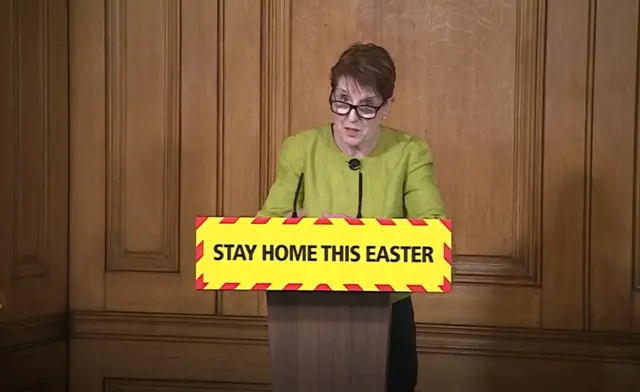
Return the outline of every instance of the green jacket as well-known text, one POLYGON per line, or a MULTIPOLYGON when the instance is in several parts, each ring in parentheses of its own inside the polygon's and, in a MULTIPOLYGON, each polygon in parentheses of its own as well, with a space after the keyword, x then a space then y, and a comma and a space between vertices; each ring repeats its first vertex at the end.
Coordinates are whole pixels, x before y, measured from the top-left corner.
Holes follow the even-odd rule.
MULTIPOLYGON (((298 197, 297 209, 303 209, 307 217, 321 217, 324 213, 345 215, 355 217, 358 209, 359 184, 358 171, 349 169, 348 161, 352 158, 340 150, 335 143, 330 124, 301 132, 286 139, 283 144, 275 179, 267 198, 257 216, 281 217, 291 213, 300 175, 304 173, 304 182, 298 197)), ((433 170, 433 157, 427 143, 409 134, 383 126, 377 145, 369 155, 361 159, 362 185, 361 213, 363 218, 445 218, 445 211, 433 170)), ((392 294, 392 302, 408 297, 408 294, 392 294)))

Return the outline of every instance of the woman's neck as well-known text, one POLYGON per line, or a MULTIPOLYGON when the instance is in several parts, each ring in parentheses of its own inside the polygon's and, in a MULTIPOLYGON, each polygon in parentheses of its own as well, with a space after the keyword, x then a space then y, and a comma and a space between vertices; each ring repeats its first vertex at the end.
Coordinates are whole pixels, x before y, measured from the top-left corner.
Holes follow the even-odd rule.
POLYGON ((368 138, 362 140, 360 144, 353 146, 347 144, 341 139, 335 137, 335 133, 332 132, 335 142, 339 149, 344 153, 355 158, 359 159, 364 157, 368 155, 372 152, 375 147, 380 134, 380 128, 375 133, 371 134, 368 138))

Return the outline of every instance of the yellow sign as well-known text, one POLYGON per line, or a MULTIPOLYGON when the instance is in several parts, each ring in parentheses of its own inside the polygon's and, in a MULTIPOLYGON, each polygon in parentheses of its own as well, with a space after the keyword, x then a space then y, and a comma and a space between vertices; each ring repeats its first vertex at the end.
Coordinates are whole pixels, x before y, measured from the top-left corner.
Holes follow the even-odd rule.
POLYGON ((425 292, 451 292, 451 224, 450 220, 323 218, 244 218, 196 217, 196 290, 259 290, 344 291, 425 292))

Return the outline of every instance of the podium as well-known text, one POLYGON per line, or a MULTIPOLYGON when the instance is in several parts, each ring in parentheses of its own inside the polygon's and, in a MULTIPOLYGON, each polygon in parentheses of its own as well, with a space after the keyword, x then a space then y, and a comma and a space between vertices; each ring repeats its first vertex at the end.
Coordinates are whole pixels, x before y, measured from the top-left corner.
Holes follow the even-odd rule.
POLYGON ((301 292, 274 291, 267 292, 268 322, 270 349, 270 370, 273 392, 353 392, 358 391, 385 392, 391 305, 389 294, 376 292, 301 292))
POLYGON ((390 293, 451 293, 452 230, 450 221, 443 219, 401 219, 225 217, 196 217, 195 276, 195 290, 254 290, 267 292, 270 373, 274 392, 386 392, 391 310, 390 293))

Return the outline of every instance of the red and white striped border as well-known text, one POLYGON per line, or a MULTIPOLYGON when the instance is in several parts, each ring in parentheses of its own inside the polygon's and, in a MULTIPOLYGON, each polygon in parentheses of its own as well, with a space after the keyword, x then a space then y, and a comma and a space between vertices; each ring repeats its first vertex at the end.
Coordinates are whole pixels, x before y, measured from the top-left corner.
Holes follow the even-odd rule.
MULTIPOLYGON (((240 282, 226 282, 216 289, 224 291, 234 291, 240 286, 240 282)), ((204 244, 202 240, 197 245, 195 249, 195 259, 196 263, 202 259, 204 251, 204 244)), ((301 283, 287 283, 281 289, 281 291, 298 291, 304 285, 301 283)), ((204 280, 204 274, 200 274, 195 282, 196 290, 204 290, 208 285, 204 280)), ((269 289, 272 285, 271 283, 257 283, 252 286, 251 291, 264 291, 269 289)), ((380 292, 398 292, 395 288, 387 284, 376 284, 375 287, 380 292)), ((407 285, 409 292, 418 292, 422 293, 429 292, 423 285, 416 284, 414 285, 407 285)), ((396 226, 396 220, 384 218, 376 218, 375 220, 382 226, 396 226)), ((313 224, 316 225, 332 225, 335 218, 317 218, 313 224)), ((360 285, 356 284, 344 284, 345 291, 360 292, 364 291, 360 285)), ((451 291, 451 281, 445 277, 442 285, 438 285, 441 291, 447 293, 451 291)), ((451 249, 447 244, 443 244, 444 248, 444 258, 451 266, 452 260, 451 249)), ((428 226, 426 219, 418 219, 412 218, 406 220, 414 226, 428 226)), ((256 217, 249 223, 259 225, 266 224, 272 219, 269 217, 256 217)), ((363 220, 356 218, 337 218, 343 219, 350 225, 359 226, 364 225, 363 220)), ((234 224, 241 218, 235 217, 223 217, 219 223, 222 224, 234 224)), ((327 284, 318 284, 312 291, 335 291, 327 284)), ((283 220, 282 224, 293 225, 297 224, 304 218, 287 218, 283 220)), ((196 230, 209 218, 197 216, 196 219, 196 230)), ((440 219, 440 222, 451 232, 451 221, 448 219, 440 219)))
MULTIPOLYGON (((233 291, 237 290, 241 283, 239 282, 226 282, 219 287, 218 290, 227 291, 233 291)), ((377 291, 382 292, 407 292, 406 290, 402 291, 397 290, 393 286, 386 284, 376 284, 375 286, 377 291)), ((302 283, 287 283, 277 291, 299 291, 303 285, 302 283)), ((264 291, 268 290, 272 287, 272 283, 256 283, 247 291, 264 291)), ((412 285, 410 284, 405 286, 408 288, 408 292, 417 293, 423 293, 430 292, 422 285, 416 284, 412 285)), ((364 290, 359 284, 343 284, 344 290, 338 290, 340 291, 359 292, 363 292, 364 290)), ((333 289, 329 284, 322 283, 316 285, 316 287, 309 291, 339 291, 333 289)), ((442 290, 437 292, 450 292, 451 288, 451 282, 446 278, 444 277, 443 284, 438 287, 442 290)), ((207 284, 203 282, 206 287, 207 284)))
MULTIPOLYGON (((428 223, 426 219, 413 218, 403 219, 375 218, 375 221, 382 226, 396 226, 398 220, 405 220, 414 226, 428 226, 428 223)), ((339 219, 344 219, 348 225, 361 226, 365 224, 361 218, 316 218, 313 224, 316 225, 333 225, 333 222, 339 219)), ((252 224, 261 225, 269 223, 272 218, 270 217, 256 217, 249 223, 252 224)), ((225 217, 220 220, 219 224, 235 224, 241 218, 237 217, 225 217)), ((294 225, 306 218, 297 218, 285 218, 281 223, 285 225, 294 225)), ((196 217, 196 229, 200 227, 209 217, 196 217)), ((440 222, 451 231, 451 221, 448 219, 440 219, 440 222)))

